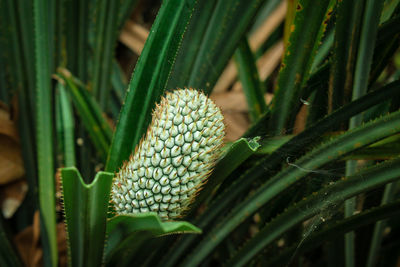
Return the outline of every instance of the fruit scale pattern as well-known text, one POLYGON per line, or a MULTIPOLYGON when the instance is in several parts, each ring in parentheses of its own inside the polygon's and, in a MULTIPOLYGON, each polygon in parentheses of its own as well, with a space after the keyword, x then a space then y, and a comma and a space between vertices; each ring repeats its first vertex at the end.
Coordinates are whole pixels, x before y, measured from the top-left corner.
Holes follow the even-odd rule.
POLYGON ((112 201, 117 214, 126 214, 156 211, 162 220, 172 220, 182 217, 209 176, 216 162, 221 155, 221 149, 225 132, 223 117, 219 108, 203 93, 194 89, 177 89, 166 94, 157 105, 152 115, 152 121, 147 131, 128 161, 124 163, 114 179, 112 190, 112 201))

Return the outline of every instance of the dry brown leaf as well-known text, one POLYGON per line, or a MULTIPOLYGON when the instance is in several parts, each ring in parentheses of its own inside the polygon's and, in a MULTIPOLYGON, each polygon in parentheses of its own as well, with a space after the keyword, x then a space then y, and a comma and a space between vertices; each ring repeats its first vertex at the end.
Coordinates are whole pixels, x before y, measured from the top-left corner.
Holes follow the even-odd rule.
POLYGON ((210 97, 221 110, 224 117, 226 128, 226 141, 231 141, 236 140, 242 136, 249 126, 250 122, 248 117, 247 106, 245 97, 242 92, 235 92, 231 91, 233 92, 212 93, 210 97))
POLYGON ((255 32, 251 36, 249 40, 249 44, 251 49, 254 51, 258 50, 262 44, 266 42, 266 41, 274 31, 281 24, 285 18, 287 10, 287 1, 282 1, 281 3, 274 11, 255 32))
MULTIPOLYGON (((284 45, 282 41, 279 41, 279 42, 270 48, 262 57, 257 60, 257 67, 260 78, 262 81, 268 78, 272 73, 278 66, 281 61, 281 59, 283 55, 284 49, 284 45)), ((234 85, 232 90, 234 90, 238 91, 242 90, 242 86, 240 81, 237 81, 234 85)))
POLYGON ((4 135, 0 135, 0 185, 4 185, 17 180, 24 176, 24 172, 23 163, 22 158, 20 152, 20 146, 14 141, 10 138, 4 135))
POLYGON ((308 107, 307 105, 303 105, 300 110, 296 116, 295 124, 294 125, 293 134, 298 134, 304 130, 306 125, 306 121, 307 117, 308 107))
POLYGON ((28 190, 28 186, 26 180, 21 180, 14 182, 1 187, 0 188, 0 200, 1 210, 3 215, 6 219, 11 218, 21 204, 25 197, 28 190))
MULTIPOLYGON (((252 51, 256 51, 268 38, 284 19, 286 14, 287 9, 287 5, 286 1, 283 1, 256 31, 250 36, 249 40, 249 44, 252 50, 252 51)), ((237 75, 237 70, 235 65, 233 61, 231 60, 219 78, 213 90, 218 93, 225 91, 235 82, 237 75)), ((277 66, 275 65, 273 69, 277 66)), ((260 73, 260 77, 262 76, 260 73)))
POLYGON ((149 32, 147 29, 140 25, 136 23, 129 20, 128 20, 125 25, 119 37, 119 40, 126 46, 139 56, 143 48, 146 40, 148 36, 149 32))
POLYGON ((222 111, 230 111, 243 112, 247 112, 247 108, 246 99, 243 93, 242 92, 238 92, 234 91, 236 92, 224 92, 220 93, 212 92, 210 98, 214 101, 216 105, 220 107, 222 111))
MULTIPOLYGON (((42 248, 40 244, 40 218, 39 213, 37 210, 34 215, 33 221, 33 225, 26 228, 15 236, 15 243, 18 250, 25 265, 31 267, 36 267, 43 266, 43 252, 42 248)), ((57 223, 57 241, 59 261, 58 267, 66 267, 68 262, 67 246, 65 226, 64 223, 57 223)))
POLYGON ((249 122, 247 114, 245 114, 238 112, 230 112, 228 111, 224 113, 224 119, 226 126, 226 141, 234 141, 238 139, 245 133, 249 126, 249 122))
MULTIPOLYGON (((250 126, 250 122, 248 114, 248 109, 245 95, 244 95, 243 91, 230 91, 228 92, 217 93, 213 92, 210 97, 221 110, 224 116, 224 120, 226 127, 226 141, 234 141, 241 137, 247 130, 250 126)), ((267 104, 271 102, 272 98, 272 94, 266 93, 264 97, 267 104)))
POLYGON ((39 213, 37 210, 34 215, 33 225, 26 228, 15 236, 15 243, 21 257, 25 265, 31 267, 35 267, 42 266, 42 255, 43 251, 39 246, 40 228, 39 213))
POLYGON ((67 236, 66 232, 65 225, 64 223, 58 223, 57 226, 57 237, 58 249, 59 263, 59 267, 64 267, 68 266, 68 261, 67 240, 67 236))
POLYGON ((11 120, 9 111, 4 104, 0 104, 0 185, 3 185, 19 179, 24 175, 23 161, 22 160, 18 135, 18 132, 15 123, 11 120))
POLYGON ((269 49, 257 62, 257 66, 259 71, 260 79, 263 80, 267 79, 272 73, 279 64, 282 58, 284 50, 284 46, 283 41, 280 41, 269 49))
POLYGON ((235 80, 237 76, 237 70, 235 65, 233 61, 231 60, 230 60, 227 66, 219 78, 216 84, 213 89, 213 92, 217 93, 221 93, 227 90, 235 80))
POLYGON ((134 35, 144 42, 145 42, 149 34, 149 32, 146 28, 139 24, 131 20, 127 20, 124 27, 126 29, 134 35))

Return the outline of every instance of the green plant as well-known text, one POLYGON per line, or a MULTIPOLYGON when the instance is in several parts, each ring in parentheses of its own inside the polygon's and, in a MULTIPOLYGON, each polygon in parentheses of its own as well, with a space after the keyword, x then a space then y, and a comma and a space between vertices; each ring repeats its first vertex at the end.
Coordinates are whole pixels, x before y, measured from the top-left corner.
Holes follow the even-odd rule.
MULTIPOLYGON (((128 0, 114 1, 0 0, 0 100, 10 105, 18 101, 18 126, 29 191, 25 201, 13 218, 0 221, 0 266, 23 265, 12 241, 11 235, 29 225, 35 209, 40 211, 44 266, 57 266, 58 257, 56 224, 65 221, 68 237, 69 265, 74 266, 129 266, 133 264, 147 266, 247 265, 280 266, 295 264, 346 266, 394 266, 398 260, 399 237, 400 119, 400 83, 399 79, 400 5, 398 0, 372 1, 297 0, 289 1, 285 23, 277 26, 260 46, 254 47, 252 36, 283 2, 279 0, 218 1, 168 0, 162 2, 128 85, 114 53, 119 32, 133 10, 138 10, 142 1, 128 0), (115 214, 109 204, 114 176, 124 177, 124 165, 151 125, 152 111, 167 91, 178 92, 176 88, 196 88, 210 95, 232 56, 245 95, 252 124, 242 138, 226 144, 207 182, 200 191, 180 220, 180 209, 160 219, 156 213, 115 214), (282 40, 285 48, 280 68, 263 80, 257 62, 282 40), (55 213, 57 204, 55 180, 57 168, 61 168, 61 177, 64 214, 55 213), (271 103, 264 102, 264 94, 274 95, 271 103), (14 221, 17 229, 8 228, 14 221)), ((154 138, 148 134, 142 143, 151 144, 154 138)), ((140 159, 134 156, 128 164, 139 164, 140 159)))

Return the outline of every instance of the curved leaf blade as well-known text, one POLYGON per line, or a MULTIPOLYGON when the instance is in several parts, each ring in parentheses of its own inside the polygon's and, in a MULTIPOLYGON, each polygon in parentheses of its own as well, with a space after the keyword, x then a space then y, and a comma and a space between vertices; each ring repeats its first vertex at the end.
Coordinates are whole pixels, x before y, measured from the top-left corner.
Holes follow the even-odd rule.
POLYGON ((105 243, 106 226, 111 186, 112 180, 115 174, 104 172, 99 172, 91 184, 85 184, 80 174, 75 167, 61 169, 65 216, 69 247, 70 263, 71 266, 101 266, 103 261, 103 255, 105 243))
POLYGON ((371 223, 394 216, 400 213, 400 199, 398 201, 368 210, 352 216, 331 225, 313 234, 302 242, 301 246, 295 245, 286 249, 281 253, 275 257, 274 257, 266 264, 269 266, 280 266, 286 264, 289 258, 292 257, 295 251, 299 254, 310 250, 320 245, 327 240, 337 238, 337 236, 371 223))
POLYGON ((97 151, 103 160, 105 160, 110 146, 112 135, 112 130, 103 115, 99 105, 84 85, 77 80, 72 74, 65 69, 59 68, 58 71, 66 83, 73 103, 82 121, 84 126, 89 134, 93 143, 97 149, 97 151))
MULTIPOLYGON (((347 120, 352 116, 396 95, 400 86, 400 81, 396 81, 380 89, 371 93, 337 110, 311 126, 301 133, 295 136, 287 142, 274 151, 271 155, 256 163, 254 168, 249 172, 258 175, 247 175, 246 178, 241 177, 236 181, 226 190, 212 201, 202 217, 201 215, 195 222, 199 227, 204 228, 213 222, 217 216, 225 211, 229 208, 229 204, 239 197, 247 192, 254 181, 263 175, 269 174, 261 169, 276 169, 285 159, 285 155, 303 153, 304 149, 318 142, 324 134, 335 129, 341 123, 347 120)), ((165 266, 174 266, 175 262, 183 255, 188 247, 197 239, 192 236, 187 236, 178 241, 176 248, 170 254, 168 263, 164 262, 165 266)))
POLYGON ((257 68, 253 54, 251 50, 248 42, 246 38, 243 38, 240 42, 234 56, 238 71, 240 80, 243 86, 243 90, 245 94, 249 111, 250 116, 253 122, 261 116, 267 110, 267 106, 265 102, 264 97, 262 90, 257 68))
MULTIPOLYGON (((195 46, 200 46, 197 53, 196 57, 193 62, 188 82, 179 80, 182 86, 187 86, 200 89, 204 89, 206 93, 210 93, 229 60, 232 56, 240 40, 244 35, 256 13, 264 1, 260 0, 251 0, 247 1, 235 0, 229 1, 216 1, 215 7, 209 21, 206 29, 201 39, 201 43, 191 43, 195 46)), ((205 17, 210 15, 204 12, 205 17)), ((175 72, 177 76, 180 72, 175 72)))
POLYGON ((184 234, 189 233, 196 234, 200 234, 201 230, 195 226, 185 221, 170 221, 162 222, 156 213, 150 212, 148 213, 140 213, 132 215, 119 215, 112 218, 108 221, 107 228, 107 234, 109 238, 106 251, 106 260, 108 264, 115 263, 121 266, 128 264, 130 260, 143 243, 155 237, 173 234, 184 234))
POLYGON ((360 193, 365 192, 400 178, 400 160, 396 159, 368 169, 341 180, 308 197, 304 200, 291 207, 268 224, 253 238, 229 261, 228 266, 242 266, 265 247, 282 234, 301 222, 321 212, 325 209, 333 208, 340 203, 347 199, 360 193))
POLYGON ((127 160, 132 151, 146 130, 151 118, 151 111, 155 104, 163 93, 165 89, 173 67, 177 52, 180 46, 184 34, 193 12, 196 0, 183 1, 179 0, 172 0, 168 1, 164 1, 156 18, 137 64, 126 94, 124 103, 122 107, 119 119, 108 156, 106 167, 106 171, 114 171, 120 166, 124 160, 127 160))
POLYGON ((55 195, 54 171, 53 144, 52 95, 51 76, 53 69, 53 50, 52 41, 54 37, 51 27, 54 23, 51 18, 51 7, 54 1, 48 0, 33 0, 34 28, 35 36, 34 40, 35 54, 36 86, 36 130, 38 173, 39 204, 41 217, 41 237, 44 247, 44 258, 45 266, 56 266, 58 261, 56 224, 55 195))
MULTIPOLYGON (((232 231, 244 220, 282 191, 300 179, 305 177, 309 172, 303 170, 315 170, 328 163, 340 158, 349 153, 357 149, 394 134, 400 131, 400 112, 396 112, 379 119, 333 139, 329 142, 320 146, 313 151, 307 154, 294 163, 270 179, 260 187, 244 201, 234 207, 230 214, 223 219, 194 249, 195 254, 190 254, 185 260, 184 265, 194 266, 200 264, 203 259, 232 231)), ((246 175, 258 177, 266 173, 264 168, 255 168, 246 175)))

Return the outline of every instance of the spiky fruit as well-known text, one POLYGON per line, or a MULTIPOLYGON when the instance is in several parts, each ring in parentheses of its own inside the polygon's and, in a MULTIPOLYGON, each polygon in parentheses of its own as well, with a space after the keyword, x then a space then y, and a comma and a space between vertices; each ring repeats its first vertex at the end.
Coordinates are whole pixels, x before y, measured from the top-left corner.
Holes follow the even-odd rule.
POLYGON ((164 96, 153 112, 152 121, 145 136, 136 148, 135 152, 119 171, 114 180, 112 191, 112 200, 117 214, 125 214, 154 211, 164 220, 171 220, 181 217, 205 182, 221 153, 221 147, 223 143, 224 131, 223 117, 219 109, 209 98, 199 91, 191 89, 178 89, 164 96))

